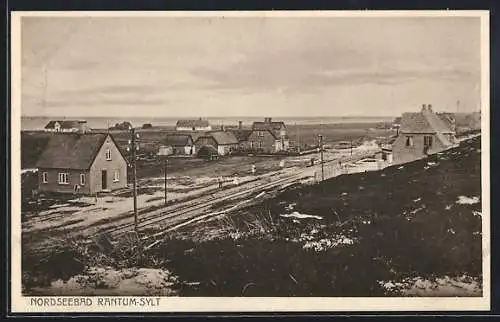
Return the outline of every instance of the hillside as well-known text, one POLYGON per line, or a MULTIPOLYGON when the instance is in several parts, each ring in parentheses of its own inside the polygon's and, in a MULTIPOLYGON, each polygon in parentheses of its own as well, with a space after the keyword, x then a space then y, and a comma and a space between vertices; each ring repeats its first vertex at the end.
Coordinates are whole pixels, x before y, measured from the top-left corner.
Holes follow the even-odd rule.
MULTIPOLYGON (((172 291, 182 296, 393 296, 398 295, 455 296, 480 296, 482 275, 481 220, 480 137, 466 141, 459 147, 426 159, 403 165, 394 166, 381 171, 338 176, 317 185, 306 186, 300 185, 233 213, 171 233, 163 242, 148 251, 140 266, 144 268, 155 268, 167 271, 172 291)), ((68 280, 72 275, 94 276, 95 267, 110 266, 115 270, 128 269, 137 265, 129 249, 130 240, 114 241, 117 252, 105 253, 90 251, 82 245, 73 247, 65 240, 59 242, 63 251, 41 261, 27 250, 23 254, 23 268, 26 285, 41 286, 59 279, 68 280), (50 267, 65 268, 55 273, 50 267), (90 263, 86 267, 75 263, 90 263)), ((51 288, 39 294, 55 293, 53 282, 51 288)), ((113 287, 99 292, 113 294, 113 287)), ((84 294, 93 294, 87 288, 84 294)), ((57 281, 58 285, 70 285, 57 281)))

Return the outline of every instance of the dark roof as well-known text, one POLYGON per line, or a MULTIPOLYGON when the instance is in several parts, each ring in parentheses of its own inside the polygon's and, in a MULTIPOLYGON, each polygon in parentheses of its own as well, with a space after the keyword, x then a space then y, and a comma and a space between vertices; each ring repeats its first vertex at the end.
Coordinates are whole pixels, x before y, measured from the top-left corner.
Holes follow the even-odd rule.
POLYGON ((164 141, 165 145, 176 146, 187 146, 192 145, 193 141, 191 135, 187 134, 171 134, 167 135, 164 141))
POLYGON ((452 129, 437 115, 431 112, 420 112, 418 113, 403 113, 402 117, 401 126, 401 132, 408 133, 434 133, 438 132, 443 133, 453 133, 452 129))
POLYGON ((402 118, 400 131, 403 133, 429 133, 436 134, 440 140, 444 145, 448 145, 452 144, 443 134, 447 133, 451 134, 454 133, 450 126, 442 120, 439 116, 432 112, 428 111, 424 111, 417 113, 403 113, 402 118))
POLYGON ((209 135, 213 137, 219 146, 220 145, 238 144, 239 141, 233 133, 229 131, 219 131, 215 132, 210 132, 209 135))
POLYGON ((66 129, 77 128, 79 123, 87 123, 86 121, 76 120, 51 120, 45 127, 45 129, 54 128, 56 122, 60 124, 62 129, 66 129))
POLYGON ((210 125, 209 124, 208 120, 198 119, 191 119, 189 120, 178 120, 176 124, 176 127, 207 127, 210 125))
POLYGON ((275 130, 280 130, 281 127, 285 127, 285 126, 284 122, 280 121, 276 122, 274 121, 272 122, 254 122, 252 126, 252 129, 255 130, 272 130, 277 131, 275 130))
MULTIPOLYGON (((278 139, 278 137, 274 131, 270 129, 255 129, 257 130, 252 130, 252 132, 258 131, 262 131, 270 133, 271 135, 274 139, 278 139)), ((286 136, 285 139, 288 139, 286 136)))
MULTIPOLYGON (((93 162, 96 156, 109 134, 101 133, 94 133, 92 134, 54 134, 47 145, 45 150, 40 157, 36 165, 39 168, 75 169, 89 169, 93 162)), ((110 134, 110 137, 114 140, 110 134)))
POLYGON ((234 130, 231 130, 239 142, 246 141, 247 141, 252 132, 252 130, 244 129, 238 129, 234 130))

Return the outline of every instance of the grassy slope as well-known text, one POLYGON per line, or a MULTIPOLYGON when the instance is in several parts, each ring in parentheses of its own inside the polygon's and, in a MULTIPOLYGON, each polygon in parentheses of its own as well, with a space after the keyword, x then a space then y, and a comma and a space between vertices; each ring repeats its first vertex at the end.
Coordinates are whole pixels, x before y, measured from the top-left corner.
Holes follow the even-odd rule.
MULTIPOLYGON (((184 280, 202 282, 197 289, 187 288, 182 291, 186 295, 214 295, 237 296, 243 294, 261 296, 363 296, 384 294, 376 280, 399 280, 405 277, 426 277, 467 274, 479 277, 481 273, 481 217, 472 215, 472 210, 481 211, 480 204, 460 205, 456 203, 459 196, 481 196, 479 138, 473 143, 467 143, 462 147, 445 153, 440 159, 436 156, 409 164, 388 168, 383 171, 338 177, 319 185, 288 191, 265 203, 246 210, 231 221, 232 231, 248 231, 247 226, 253 222, 249 217, 258 217, 257 221, 262 221, 266 213, 272 217, 262 226, 266 231, 237 239, 227 238, 210 240, 198 243, 188 240, 173 239, 167 242, 158 255, 172 260, 169 265, 184 280), (343 248, 333 248, 319 252, 301 249, 302 244, 285 240, 302 239, 301 234, 310 235, 312 229, 318 230, 315 239, 328 238, 341 234, 357 239, 359 243, 343 248), (278 216, 291 211, 283 209, 292 202, 296 204, 295 209, 301 213, 323 216, 323 220, 303 219, 298 222, 278 216), (428 162, 437 162, 436 166, 428 166, 428 162)), ((222 227, 215 224, 200 234, 222 227)))
MULTIPOLYGON (((472 210, 481 211, 480 203, 469 205, 456 203, 459 196, 481 197, 479 139, 477 139, 442 155, 400 166, 395 166, 382 171, 342 176, 328 180, 321 185, 301 187, 283 192, 276 197, 242 210, 228 217, 206 223, 177 232, 147 254, 145 267, 161 264, 186 282, 200 282, 195 285, 184 283, 177 285, 181 295, 192 296, 377 296, 387 295, 378 280, 400 280, 406 277, 422 277, 429 278, 447 275, 453 276, 465 274, 475 277, 481 276, 481 217, 473 215, 472 210), (354 244, 341 247, 320 247, 321 251, 302 248, 307 241, 334 240, 343 236, 355 240, 354 244), (280 214, 290 213, 289 204, 295 204, 294 210, 307 214, 321 216, 322 220, 282 218, 280 214)), ((28 248, 23 253, 23 269, 26 281, 35 285, 51 279, 66 278, 82 271, 89 260, 89 252, 74 249, 65 244, 65 251, 47 255, 40 261, 40 254, 30 254, 28 248)), ((115 266, 134 265, 133 261, 126 264, 118 264, 118 260, 108 253, 107 257, 115 266)), ((90 254, 93 261, 99 256, 90 254)))

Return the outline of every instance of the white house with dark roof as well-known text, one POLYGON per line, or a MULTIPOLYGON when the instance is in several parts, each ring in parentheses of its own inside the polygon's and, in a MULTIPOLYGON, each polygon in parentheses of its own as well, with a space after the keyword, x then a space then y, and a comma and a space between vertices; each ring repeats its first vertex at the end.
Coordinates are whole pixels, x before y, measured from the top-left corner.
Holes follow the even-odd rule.
POLYGON ((198 137, 194 142, 196 149, 196 151, 200 151, 202 147, 207 146, 211 148, 213 147, 217 152, 221 156, 229 154, 237 149, 239 142, 236 136, 232 132, 228 131, 214 131, 198 137))
POLYGON ((176 131, 210 131, 213 129, 208 121, 201 118, 197 119, 190 119, 178 120, 176 124, 176 131))
POLYGON ((36 164, 38 171, 38 185, 40 193, 65 193, 94 194, 98 192, 105 192, 127 187, 127 162, 112 136, 106 133, 82 134, 61 134, 53 134, 36 164))
POLYGON ((77 133, 86 133, 91 131, 90 127, 88 126, 87 121, 83 120, 52 120, 46 125, 44 129, 46 132, 77 133))
POLYGON ((167 135, 163 141, 162 146, 170 147, 172 154, 177 155, 195 155, 196 151, 193 138, 191 134, 172 133, 167 135))
POLYGON ((456 142, 455 137, 455 131, 451 123, 444 120, 433 111, 431 105, 424 104, 421 111, 417 113, 403 113, 401 120, 401 124, 398 135, 392 146, 394 163, 404 163, 423 158, 429 155, 437 153, 455 146, 456 142))

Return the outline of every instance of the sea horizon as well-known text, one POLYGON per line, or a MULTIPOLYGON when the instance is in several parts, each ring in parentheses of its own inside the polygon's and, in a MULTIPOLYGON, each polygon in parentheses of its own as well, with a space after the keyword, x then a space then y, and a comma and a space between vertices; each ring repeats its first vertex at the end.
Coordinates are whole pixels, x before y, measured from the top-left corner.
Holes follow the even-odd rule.
MULTIPOLYGON (((86 117, 82 116, 67 117, 59 116, 21 116, 21 130, 38 130, 43 129, 49 120, 86 120, 90 127, 98 129, 105 128, 124 121, 129 121, 135 127, 139 127, 147 123, 160 127, 175 126, 178 119, 197 119, 197 117, 182 116, 176 117, 143 117, 137 116, 133 117, 99 116, 86 117)), ((285 117, 273 116, 271 120, 282 121, 286 124, 312 125, 316 124, 320 125, 325 124, 352 123, 370 123, 389 122, 393 120, 396 116, 325 116, 321 117, 313 116, 289 116, 285 117)), ((220 116, 200 117, 208 121, 212 126, 229 125, 238 125, 240 120, 245 127, 256 121, 263 121, 267 116, 258 117, 252 116, 243 116, 239 117, 231 116, 226 117, 220 116)))

